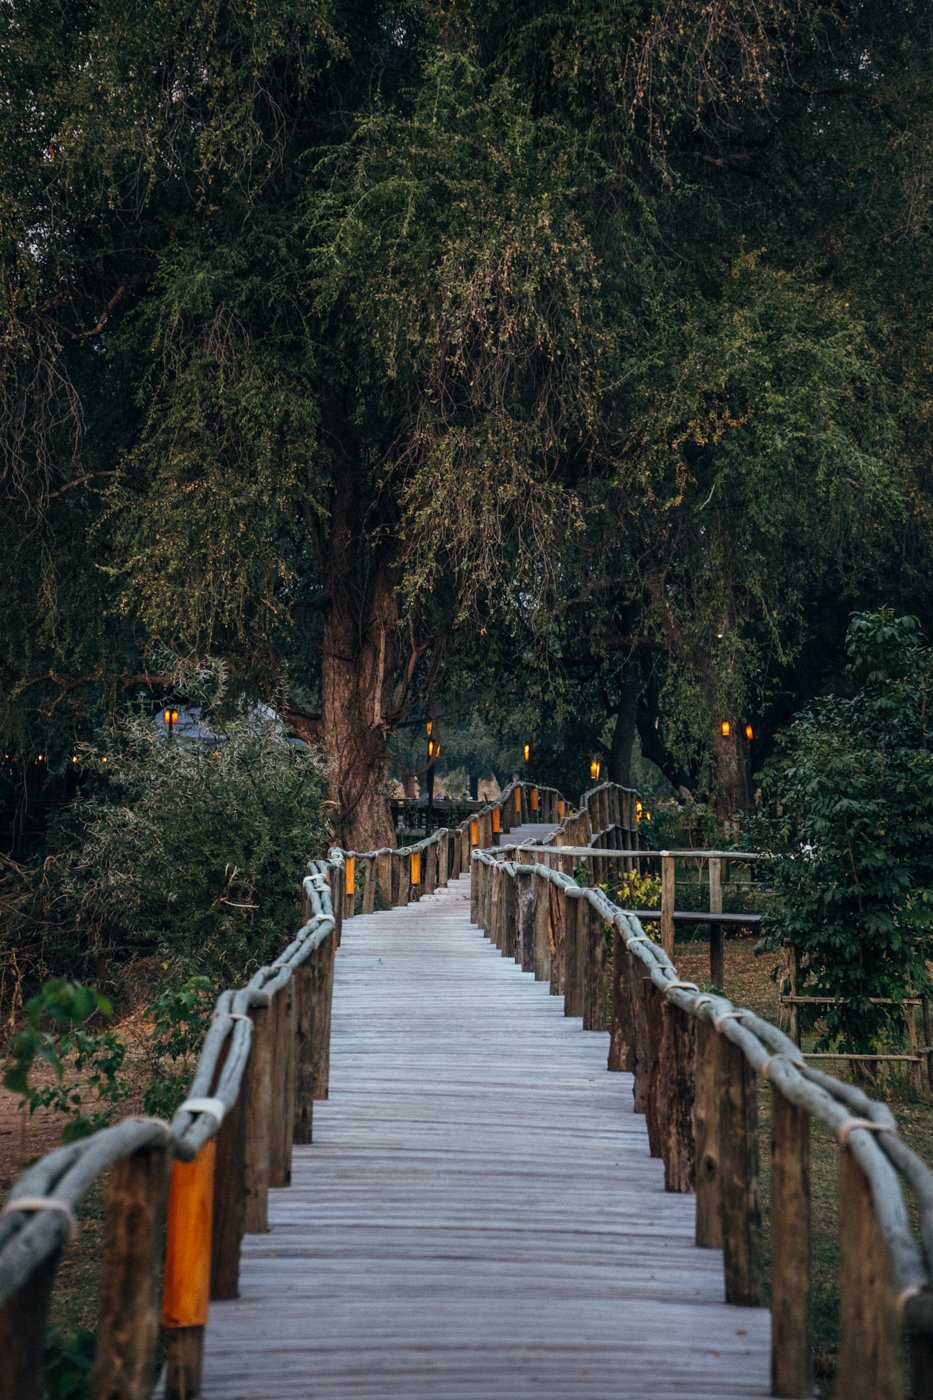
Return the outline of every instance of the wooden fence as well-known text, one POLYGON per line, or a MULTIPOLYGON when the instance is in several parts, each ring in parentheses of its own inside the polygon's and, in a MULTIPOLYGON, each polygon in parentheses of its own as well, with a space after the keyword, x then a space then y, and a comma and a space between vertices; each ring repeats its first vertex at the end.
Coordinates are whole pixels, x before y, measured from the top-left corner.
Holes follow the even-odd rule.
POLYGON ((564 998, 566 1014, 582 1017, 584 1029, 609 1031, 609 1068, 633 1073, 635 1108, 646 1115, 651 1154, 663 1159, 666 1190, 697 1193, 696 1244, 723 1249, 726 1299, 734 1304, 756 1306, 765 1302, 757 1113, 757 1078, 768 1080, 772 1099, 771 1209, 772 1394, 787 1397, 809 1397, 813 1390, 809 1326, 809 1136, 811 1119, 834 1135, 839 1145, 841 1248, 841 1342, 836 1394, 844 1400, 925 1400, 933 1394, 933 1172, 900 1138, 891 1110, 854 1088, 805 1063, 792 1039, 753 1013, 681 980, 666 950, 650 941, 636 917, 614 906, 600 889, 580 889, 568 874, 528 860, 502 860, 502 852, 473 852, 472 913, 496 946, 564 998), (919 1207, 920 1242, 912 1232, 901 1181, 913 1190, 919 1207), (908 1376, 903 1372, 902 1341, 905 1337, 908 1376))

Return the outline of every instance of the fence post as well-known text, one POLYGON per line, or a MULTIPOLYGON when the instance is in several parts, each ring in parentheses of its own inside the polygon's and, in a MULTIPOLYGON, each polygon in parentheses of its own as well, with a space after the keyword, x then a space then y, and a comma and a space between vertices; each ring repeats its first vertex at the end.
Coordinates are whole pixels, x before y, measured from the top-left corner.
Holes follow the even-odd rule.
POLYGON ((296 1045, 294 989, 291 975, 288 981, 274 996, 272 1005, 274 1022, 272 1123, 270 1150, 270 1187, 284 1187, 290 1185, 295 1096, 295 1057, 296 1045))
MULTIPOLYGON (((292 979, 295 1001, 295 1085, 293 1142, 300 1144, 313 1142, 313 1017, 314 1013, 312 976, 310 961, 314 956, 313 952, 307 960, 294 970, 292 979)), ((375 870, 372 864, 367 874, 375 880, 375 870)))
POLYGON ((549 916, 549 899, 548 888, 549 882, 544 877, 533 875, 534 920, 533 931, 533 967, 535 980, 550 981, 550 956, 548 932, 549 916))
POLYGON ((880 1230, 868 1181, 847 1145, 839 1150, 841 1246, 840 1283, 840 1347, 835 1393, 849 1400, 902 1400, 906 1393, 900 1358, 900 1329, 896 1301, 887 1250, 880 1230))
POLYGON ((362 910, 363 915, 373 914, 375 908, 376 880, 376 859, 370 859, 365 862, 362 910))
POLYGON ((812 1362, 810 1338, 810 1124, 807 1112, 788 1101, 776 1086, 772 1086, 771 1174, 772 1322, 771 1375, 773 1396, 803 1398, 812 1395, 812 1362))
POLYGON ((664 996, 654 984, 649 974, 643 978, 641 989, 644 1012, 646 1058, 646 1096, 645 1113, 650 1155, 656 1158, 662 1157, 664 1104, 661 1085, 661 1003, 664 996))
POLYGON ((59 1248, 38 1266, 24 1283, 0 1308, 0 1400, 40 1400, 43 1393, 42 1364, 45 1329, 52 1286, 61 1255, 59 1248))
POLYGON ((548 881, 549 939, 550 969, 550 995, 563 996, 565 987, 565 965, 564 961, 565 927, 564 913, 566 905, 566 901, 563 887, 548 881))
POLYGON ((661 852, 661 910, 660 929, 662 946, 669 957, 674 958, 675 927, 674 917, 675 905, 675 858, 666 852, 661 852))
POLYGON ((705 1018, 698 1018, 696 1027, 694 1124, 696 1159, 696 1218, 695 1243, 699 1248, 722 1248, 722 1222, 719 1109, 717 1065, 719 1036, 713 1024, 705 1018))
POLYGON ((696 1180, 696 1151, 694 1127, 695 1083, 694 1079, 696 1019, 661 995, 661 1091, 665 1101, 662 1116, 662 1151, 665 1169, 665 1191, 687 1194, 694 1191, 696 1180))
MULTIPOLYGON (((239 1296, 239 1271, 245 1207, 245 1139, 247 1124, 247 1099, 249 1088, 249 1070, 245 1066, 236 1100, 225 1116, 217 1135, 217 1148, 214 1172, 213 1216, 211 1238, 211 1299, 231 1299, 239 1296)), ((229 1037, 225 1046, 225 1054, 229 1051, 230 1041, 229 1037)))
POLYGON ((720 1162, 722 1201, 722 1242, 724 1261, 726 1301, 743 1306, 761 1306, 763 1301, 761 1224, 759 1189, 759 1154, 758 1150, 756 1076, 740 1048, 721 1033, 717 1035, 717 1082, 720 1116, 720 1162))
POLYGON ((607 1068, 611 1071, 624 1071, 631 1072, 634 1068, 634 1029, 632 1021, 632 1007, 629 983, 634 971, 634 958, 629 952, 621 929, 616 924, 613 935, 612 984, 612 1002, 610 1028, 610 1039, 607 1068))
POLYGON ((387 907, 391 908, 393 904, 392 879, 392 858, 390 854, 377 856, 375 863, 375 889, 381 903, 387 907))
POLYGON ((167 1202, 171 1154, 167 1143, 144 1147, 113 1164, 105 1208, 105 1230, 101 1268, 96 1352, 91 1384, 93 1400, 149 1400, 154 1383, 159 1332, 159 1270, 167 1202))
POLYGON ((274 1024, 272 1006, 258 1006, 251 1009, 253 1031, 246 1073, 247 1081, 244 1181, 244 1230, 247 1234, 268 1232, 268 1203, 272 1082, 274 1024))
POLYGON ((324 938, 309 960, 312 990, 312 1011, 311 1022, 313 1073, 313 1098, 318 1099, 327 1099, 329 1094, 329 1074, 332 1000, 336 944, 333 933, 324 938))
POLYGON ((504 956, 514 959, 516 950, 518 877, 508 875, 504 873, 503 878, 504 903, 502 952, 504 956))
POLYGON ((167 1335, 164 1400, 190 1400, 200 1394, 205 1328, 210 1290, 211 1234, 216 1138, 203 1145, 191 1162, 177 1160, 173 1163, 169 1195, 162 1319, 167 1335))
POLYGON ((524 971, 533 971, 534 901, 533 876, 516 876, 517 884, 516 909, 516 941, 515 960, 524 971))
POLYGON ((584 979, 583 1030, 602 1031, 606 1029, 606 986, 605 973, 606 963, 605 920, 601 912, 587 901, 584 906, 587 914, 584 947, 584 979))
MULTIPOLYGON (((724 931, 721 923, 710 923, 709 957, 710 963, 710 983, 720 989, 724 989, 724 931)), ((711 914, 721 914, 723 909, 722 881, 723 877, 723 860, 719 857, 711 857, 708 862, 709 880, 709 910, 711 914)))

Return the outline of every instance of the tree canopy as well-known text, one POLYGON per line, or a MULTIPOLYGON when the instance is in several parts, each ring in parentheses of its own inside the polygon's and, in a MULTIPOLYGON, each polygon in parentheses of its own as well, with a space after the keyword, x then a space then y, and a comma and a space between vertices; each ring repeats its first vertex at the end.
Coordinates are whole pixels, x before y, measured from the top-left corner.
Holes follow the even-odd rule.
POLYGON ((713 719, 753 717, 763 744, 840 651, 846 611, 875 602, 928 605, 930 330, 922 311, 930 261, 931 14, 918 2, 852 4, 581 0, 552 10, 533 4, 295 2, 90 0, 54 14, 36 0, 12 0, 2 14, 5 94, 0 105, 0 468, 8 525, 1 544, 0 725, 11 753, 65 759, 127 692, 157 697, 183 684, 184 666, 217 657, 237 688, 272 698, 295 732, 325 744, 342 830, 357 847, 386 840, 387 740, 411 709, 461 682, 586 714, 586 738, 611 724, 613 777, 627 778, 634 734, 677 786, 715 793, 723 812, 749 800, 749 753, 718 738, 713 719), (502 658, 522 658, 521 676, 503 674, 502 658))

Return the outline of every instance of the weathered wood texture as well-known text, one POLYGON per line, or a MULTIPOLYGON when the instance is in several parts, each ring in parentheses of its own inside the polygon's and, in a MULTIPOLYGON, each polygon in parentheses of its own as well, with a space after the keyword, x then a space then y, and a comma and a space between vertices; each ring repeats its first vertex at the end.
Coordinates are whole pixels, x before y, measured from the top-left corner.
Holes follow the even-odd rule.
POLYGON ((764 1311, 731 1309, 723 1301, 721 1256, 694 1248, 694 1202, 691 1196, 664 1194, 663 1165, 648 1156, 644 1121, 632 1112, 631 1076, 605 1072, 607 1035, 584 1034, 548 988, 498 951, 469 921, 465 879, 430 900, 348 923, 338 958, 334 998, 331 1097, 315 1108, 315 1145, 294 1150, 292 1187, 270 1193, 271 1233, 245 1239, 239 1300, 211 1306, 202 1393, 230 1400, 493 1400, 675 1400, 728 1400, 769 1394, 769 1317, 764 1311))

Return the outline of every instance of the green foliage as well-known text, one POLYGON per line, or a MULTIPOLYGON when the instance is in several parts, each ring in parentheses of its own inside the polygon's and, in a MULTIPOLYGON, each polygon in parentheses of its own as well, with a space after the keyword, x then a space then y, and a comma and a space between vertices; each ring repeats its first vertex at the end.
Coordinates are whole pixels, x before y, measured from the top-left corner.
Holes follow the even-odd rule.
POLYGON ((62 977, 48 981, 39 993, 26 1002, 26 1026, 13 1037, 3 1081, 6 1088, 21 1095, 31 1114, 38 1108, 52 1109, 68 1118, 62 1135, 65 1143, 87 1135, 108 1122, 111 1110, 128 1096, 129 1090, 122 1073, 127 1048, 112 1031, 96 1032, 85 1028, 94 1015, 109 1017, 113 1012, 109 1002, 91 989, 62 977), (45 1066, 55 1076, 51 1083, 37 1085, 30 1080, 38 1066, 45 1066), (92 1106, 88 1106, 88 1090, 93 1096, 92 1106))
POLYGON ((917 619, 883 611, 855 615, 847 632, 847 693, 824 695, 795 721, 774 774, 775 794, 786 810, 785 833, 797 842, 797 853, 775 860, 776 910, 766 921, 766 947, 790 943, 801 953, 801 991, 846 999, 847 1004, 826 1011, 827 1043, 839 1040, 853 1049, 870 1050, 890 1023, 896 1036, 898 1016, 868 1004, 868 997, 892 997, 897 1003, 908 992, 928 993, 933 915, 933 753, 930 748, 930 701, 933 694, 933 651, 922 637, 917 619))
POLYGON ((210 977, 195 975, 187 979, 179 988, 166 988, 146 1010, 153 1020, 151 1055, 154 1062, 155 1073, 145 1092, 144 1109, 149 1114, 169 1118, 184 1098, 191 1079, 191 1061, 200 1049, 209 1024, 216 1000, 216 986, 210 977))
MULTIPOLYGON (((103 790, 73 803, 66 817, 74 845, 54 878, 68 913, 118 957, 155 953, 174 976, 206 975, 214 986, 238 984, 280 948, 296 916, 298 888, 306 859, 323 846, 323 770, 314 752, 289 744, 274 723, 255 715, 230 722, 214 743, 168 740, 149 723, 132 720, 121 724, 112 736, 103 790)), ((181 1023, 182 1014, 165 1005, 164 1015, 181 1023)))
POLYGON ((625 909, 651 909, 660 908, 661 890, 661 878, 632 870, 624 873, 616 885, 612 896, 616 904, 625 909))
POLYGON ((46 1329, 43 1354, 43 1400, 85 1400, 90 1394, 90 1382, 96 1350, 96 1334, 88 1329, 78 1328, 66 1332, 51 1326, 46 1329))

